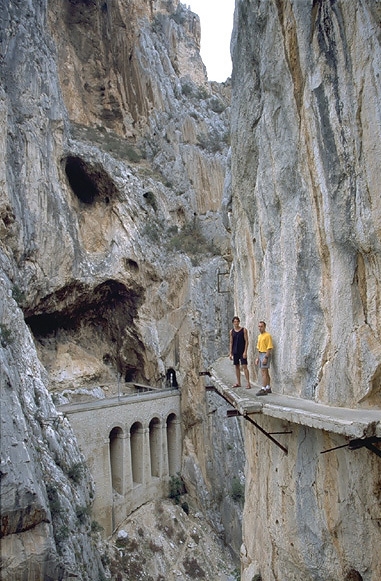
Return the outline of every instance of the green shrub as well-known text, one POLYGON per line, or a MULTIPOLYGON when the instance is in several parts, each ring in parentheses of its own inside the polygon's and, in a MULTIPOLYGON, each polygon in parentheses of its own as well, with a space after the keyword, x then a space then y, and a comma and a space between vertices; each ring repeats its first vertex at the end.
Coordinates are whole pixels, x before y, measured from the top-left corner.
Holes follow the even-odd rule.
POLYGON ((96 521, 92 521, 91 524, 91 532, 93 533, 97 533, 102 531, 105 529, 96 521))
POLYGON ((198 87, 197 96, 197 97, 201 99, 205 99, 209 97, 209 94, 205 86, 201 85, 198 87))
POLYGON ((62 542, 68 538, 70 533, 69 527, 66 525, 64 525, 60 527, 55 534, 55 539, 57 543, 61 543, 62 542))
POLYGON ((150 222, 147 221, 144 227, 143 234, 145 236, 150 240, 153 242, 158 243, 160 240, 160 236, 159 229, 157 225, 157 224, 150 222))
POLYGON ((12 332, 6 325, 2 324, 0 324, 0 340, 1 346, 5 348, 8 344, 9 346, 13 341, 12 332))
POLYGON ((217 97, 213 97, 210 101, 210 106, 213 112, 214 111, 216 113, 221 113, 226 109, 226 105, 218 98, 217 97))
POLYGON ((82 462, 77 462, 68 468, 67 473, 68 477, 76 483, 78 484, 81 480, 83 476, 85 468, 85 464, 82 462))
POLYGON ((182 479, 180 475, 178 474, 175 476, 171 476, 170 481, 170 485, 169 498, 174 499, 175 503, 178 504, 180 496, 186 492, 184 484, 182 479))
POLYGON ((186 96, 191 96, 193 93, 193 87, 191 83, 185 81, 185 82, 182 83, 182 94, 186 96))
POLYGON ((167 250, 178 251, 188 254, 191 257, 193 266, 194 265, 198 264, 198 258, 206 254, 218 255, 218 249, 204 237, 198 224, 196 223, 191 223, 184 226, 181 231, 176 234, 167 241, 167 250))
POLYGON ((232 481, 231 492, 231 496, 234 502, 243 503, 244 499, 244 486, 237 477, 234 477, 232 481))
POLYGON ((204 579, 205 577, 205 572, 202 568, 197 562, 195 558, 190 556, 188 556, 184 559, 183 563, 184 569, 188 576, 192 578, 193 579, 204 579))
POLYGON ((80 523, 84 523, 91 512, 91 510, 89 506, 82 506, 78 505, 77 507, 76 505, 76 515, 80 523))
POLYGON ((46 485, 46 490, 49 502, 50 509, 52 516, 53 517, 57 515, 61 510, 61 505, 58 493, 56 489, 53 485, 49 484, 46 485))
POLYGON ((25 301, 25 293, 16 285, 15 284, 12 288, 12 296, 19 306, 25 301))

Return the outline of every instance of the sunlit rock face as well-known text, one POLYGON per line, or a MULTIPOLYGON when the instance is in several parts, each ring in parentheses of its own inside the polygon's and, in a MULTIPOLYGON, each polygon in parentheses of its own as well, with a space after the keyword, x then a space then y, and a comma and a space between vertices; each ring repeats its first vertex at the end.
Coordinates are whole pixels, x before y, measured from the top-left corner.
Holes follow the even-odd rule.
POLYGON ((275 0, 256 4, 237 1, 234 56, 232 127, 232 158, 234 245, 236 257, 237 303, 246 317, 253 337, 257 334, 257 320, 264 319, 275 340, 273 379, 277 390, 338 405, 380 404, 381 358, 380 262, 381 258, 381 206, 377 176, 380 157, 380 8, 373 2, 279 2, 275 0))
MULTIPOLYGON (((243 447, 223 466, 219 459, 226 455, 214 446, 208 411, 217 406, 210 395, 206 406, 204 379, 198 375, 227 350, 229 322, 233 314, 231 295, 219 287, 228 288, 231 259, 230 241, 220 213, 229 140, 230 84, 209 83, 199 54, 200 26, 198 17, 177 1, 135 1, 63 0, 56 2, 7 3, 1 12, 2 59, 0 160, 1 378, 8 415, 6 437, 2 439, 2 476, 7 492, 1 509, 7 523, 3 529, 5 570, 12 580, 24 579, 32 561, 34 577, 59 579, 72 573, 83 579, 102 578, 102 566, 89 534, 92 519, 89 515, 94 491, 70 426, 60 426, 48 390, 56 401, 87 391, 88 397, 115 395, 118 383, 137 381, 163 387, 167 368, 174 368, 183 394, 184 479, 190 491, 237 554, 240 543, 240 509, 229 500, 230 483, 224 475, 243 471, 243 447), (73 478, 70 460, 85 471, 73 478)), ((240 441, 238 424, 230 424, 230 438, 240 441)), ((216 426, 224 430, 225 408, 216 426)))
MULTIPOLYGON (((273 391, 298 396, 338 406, 380 409, 381 369, 381 201, 378 182, 381 149, 380 82, 380 8, 376 2, 280 1, 253 2, 237 0, 233 44, 231 194, 224 202, 231 215, 234 251, 236 303, 250 330, 252 363, 259 319, 265 320, 275 342, 271 374, 273 391)), ((261 425, 267 432, 293 432, 277 438, 289 449, 287 456, 265 437, 248 426, 246 430, 246 485, 242 555, 242 580, 263 579, 267 581, 361 579, 376 581, 381 575, 380 556, 373 548, 381 546, 379 520, 381 467, 378 455, 365 449, 354 451, 344 448, 321 455, 322 451, 349 443, 346 438, 271 418, 263 418, 261 425)))

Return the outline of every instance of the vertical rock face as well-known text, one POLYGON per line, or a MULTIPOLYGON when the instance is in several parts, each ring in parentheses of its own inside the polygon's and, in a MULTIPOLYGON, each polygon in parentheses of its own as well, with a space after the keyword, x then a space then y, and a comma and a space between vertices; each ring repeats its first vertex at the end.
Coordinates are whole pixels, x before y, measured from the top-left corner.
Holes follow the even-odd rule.
MULTIPOLYGON (((90 537, 92 484, 69 424, 61 424, 50 395, 56 402, 82 391, 112 396, 120 382, 140 381, 161 387, 168 367, 175 368, 183 399, 185 451, 183 477, 217 528, 233 523, 227 539, 237 552, 239 545, 239 510, 228 498, 229 483, 223 477, 230 470, 218 460, 221 450, 214 451, 205 402, 204 382, 198 374, 227 349, 228 325, 232 315, 231 294, 219 292, 219 273, 229 272, 231 260, 229 240, 219 211, 224 185, 225 163, 229 142, 230 85, 208 84, 199 52, 200 19, 177 1, 162 1, 36 0, 25 3, 3 3, 1 14, 1 67, 0 110, 2 131, 0 138, 0 290, 2 419, 5 435, 2 439, 2 522, 4 575, 13 580, 24 579, 27 570, 37 578, 62 579, 73 573, 83 579, 102 579, 102 566, 90 537), (223 507, 224 515, 217 514, 218 503, 223 507)), ((232 460, 235 474, 242 466, 242 447, 232 460)), ((236 423, 230 433, 241 437, 236 423)))
POLYGON ((234 245, 236 256, 237 302, 250 320, 253 336, 259 319, 265 319, 276 340, 273 377, 279 391, 340 405, 380 403, 381 362, 380 257, 381 205, 376 175, 380 152, 380 17, 378 5, 373 3, 269 1, 256 5, 243 1, 237 2, 235 35, 232 112, 232 158, 234 245))
MULTIPOLYGON (((380 409, 381 385, 381 204, 377 178, 381 151, 380 82, 380 9, 377 2, 267 0, 263 2, 237 0, 233 44, 231 199, 224 202, 232 212, 236 301, 251 330, 253 355, 259 320, 265 319, 275 342, 271 375, 274 391, 340 406, 380 409)), ((375 581, 381 574, 381 562, 373 549, 380 546, 379 512, 381 467, 379 457, 367 451, 363 455, 342 450, 321 456, 320 451, 348 443, 343 439, 324 432, 264 418, 262 426, 269 432, 293 430, 287 438, 288 457, 248 427, 246 434, 246 500, 244 513, 243 580, 250 581, 260 574, 267 581, 311 579, 363 579, 375 581)))

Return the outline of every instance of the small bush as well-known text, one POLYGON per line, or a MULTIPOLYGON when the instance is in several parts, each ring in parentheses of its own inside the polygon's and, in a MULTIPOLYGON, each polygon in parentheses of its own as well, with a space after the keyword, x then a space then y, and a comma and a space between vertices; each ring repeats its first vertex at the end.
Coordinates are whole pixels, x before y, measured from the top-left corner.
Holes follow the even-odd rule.
POLYGON ((150 539, 149 544, 149 549, 154 553, 163 552, 163 547, 160 545, 156 544, 154 540, 152 539, 150 539))
POLYGON ((67 474, 69 478, 78 484, 82 479, 85 467, 84 463, 83 462, 79 462, 74 464, 67 470, 67 474))
POLYGON ((145 236, 152 242, 158 243, 160 240, 160 235, 158 227, 155 223, 149 222, 147 221, 144 227, 143 234, 145 236))
POLYGON ((143 157, 140 151, 131 146, 127 145, 126 148, 125 153, 129 161, 133 163, 139 163, 143 157))
POLYGON ((25 301, 25 293, 16 285, 15 284, 12 288, 12 296, 19 306, 25 301))
POLYGON ((175 476, 171 476, 170 481, 170 487, 169 498, 174 499, 175 503, 178 504, 180 496, 186 492, 185 487, 180 475, 179 474, 175 476))
POLYGON ((105 529, 96 521, 92 521, 91 524, 91 532, 93 533, 97 533, 102 531, 105 529))
POLYGON ((197 96, 197 97, 201 99, 205 99, 208 98, 209 94, 205 86, 201 85, 198 87, 197 96))
POLYGON ((205 254, 210 254, 214 255, 218 254, 218 251, 212 243, 206 240, 201 231, 197 223, 192 223, 184 226, 181 231, 168 240, 167 245, 168 250, 184 252, 190 256, 194 265, 198 264, 198 257, 205 254))
POLYGON ((231 496, 234 502, 243 503, 244 497, 244 486, 237 477, 234 477, 232 482, 231 491, 231 496))
POLYGON ((46 490, 49 502, 50 509, 52 516, 53 517, 57 515, 61 510, 61 505, 58 493, 55 487, 49 484, 46 485, 46 490))
POLYGON ((178 9, 176 13, 170 15, 170 18, 176 22, 177 24, 182 25, 185 23, 185 14, 181 11, 178 9))
POLYGON ((182 86, 182 94, 186 96, 191 96, 193 93, 193 88, 191 84, 189 83, 183 83, 182 86))
POLYGON ((78 506, 80 505, 76 506, 76 515, 80 523, 84 523, 89 515, 90 515, 91 511, 90 507, 86 506, 78 506))
POLYGON ((213 112, 218 113, 222 113, 226 108, 225 104, 218 98, 217 97, 213 97, 210 102, 210 106, 213 112))
POLYGON ((4 324, 0 324, 0 342, 2 346, 4 348, 12 343, 13 339, 11 330, 5 325, 4 324))
POLYGON ((67 539, 69 537, 70 531, 67 525, 64 525, 60 527, 55 534, 55 539, 57 543, 60 543, 67 539))
POLYGON ((188 575, 193 579, 201 579, 205 578, 205 572, 202 568, 197 562, 195 558, 188 556, 184 559, 183 563, 184 569, 187 574, 188 575))

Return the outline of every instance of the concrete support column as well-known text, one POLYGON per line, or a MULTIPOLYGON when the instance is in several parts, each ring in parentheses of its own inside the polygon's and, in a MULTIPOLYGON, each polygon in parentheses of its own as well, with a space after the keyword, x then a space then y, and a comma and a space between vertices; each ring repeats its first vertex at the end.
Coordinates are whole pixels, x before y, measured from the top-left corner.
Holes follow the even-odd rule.
POLYGON ((163 458, 162 451, 162 426, 158 420, 150 423, 149 435, 151 470, 151 476, 154 478, 161 478, 162 474, 162 462, 163 458))
POLYGON ((181 421, 177 419, 174 421, 175 429, 175 448, 174 459, 175 469, 174 473, 176 474, 181 472, 181 465, 182 449, 181 442, 182 444, 181 429, 181 421))
POLYGON ((110 535, 114 527, 112 504, 113 506, 112 483, 111 465, 110 456, 110 441, 108 437, 103 442, 102 446, 98 448, 99 454, 94 456, 94 460, 92 468, 92 473, 94 476, 96 492, 93 509, 99 523, 103 527, 106 536, 110 535))
POLYGON ((142 429, 143 433, 143 445, 142 452, 143 458, 142 456, 143 464, 143 484, 148 485, 151 480, 151 467, 150 448, 149 433, 149 429, 150 428, 146 427, 142 429))
POLYGON ((168 450, 167 427, 166 421, 161 425, 161 432, 162 444, 161 448, 162 452, 161 457, 162 455, 161 468, 161 478, 169 478, 169 473, 168 450))
POLYGON ((178 419, 174 418, 169 418, 167 421, 167 438, 168 442, 167 446, 168 452, 168 460, 169 476, 176 475, 181 469, 181 423, 178 419))
POLYGON ((130 433, 128 432, 125 436, 124 462, 125 466, 124 477, 124 489, 126 495, 132 490, 133 486, 132 462, 131 453, 131 442, 130 433))

